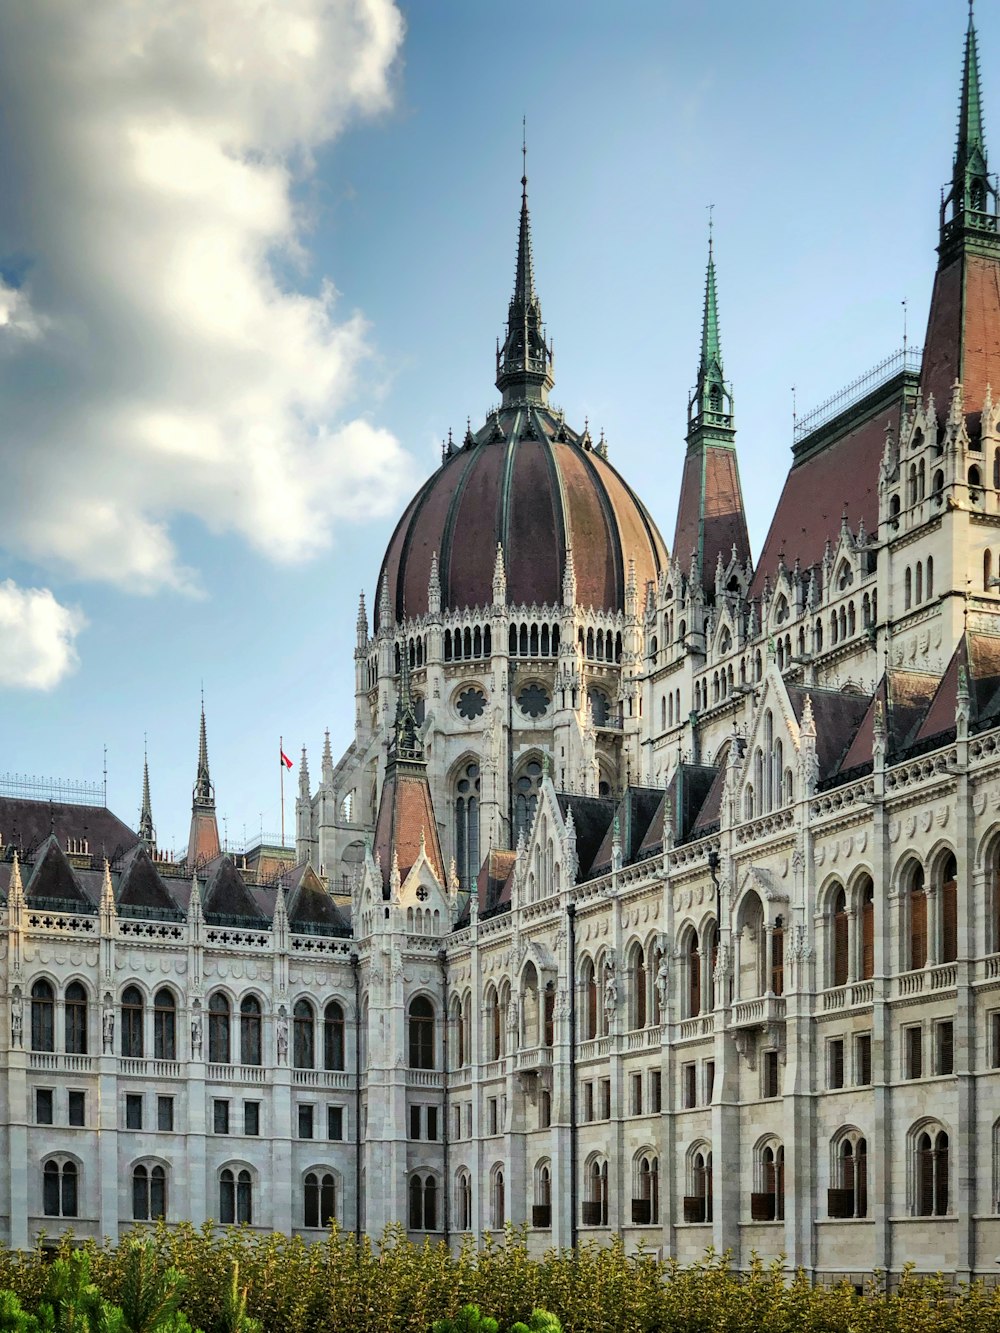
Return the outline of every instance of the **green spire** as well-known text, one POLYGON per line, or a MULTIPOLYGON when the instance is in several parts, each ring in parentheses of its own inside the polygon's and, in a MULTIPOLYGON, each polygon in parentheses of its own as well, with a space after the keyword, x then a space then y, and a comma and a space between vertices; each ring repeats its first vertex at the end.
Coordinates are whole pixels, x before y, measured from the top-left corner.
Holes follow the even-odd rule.
POLYGON ((710 436, 714 442, 732 442, 734 436, 732 395, 724 377, 719 325, 713 238, 710 222, 700 358, 696 388, 689 403, 689 445, 710 436))
POLYGON ((942 241, 949 241, 966 231, 980 233, 997 233, 997 191, 989 177, 981 104, 981 93, 976 32, 971 0, 965 41, 962 83, 956 147, 951 187, 942 204, 942 241))

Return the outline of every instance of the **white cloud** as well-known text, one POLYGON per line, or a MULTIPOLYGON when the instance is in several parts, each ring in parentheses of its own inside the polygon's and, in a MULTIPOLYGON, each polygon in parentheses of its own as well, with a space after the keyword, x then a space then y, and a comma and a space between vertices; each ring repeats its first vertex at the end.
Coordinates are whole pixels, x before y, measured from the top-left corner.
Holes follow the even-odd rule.
POLYGON ((47 690, 52 689, 77 666, 76 638, 87 622, 78 610, 60 605, 48 589, 22 589, 9 579, 0 584, 0 687, 20 687, 47 690))
POLYGON ((192 514, 215 532, 234 531, 271 558, 293 562, 327 547, 339 523, 394 511, 412 479, 410 461, 390 434, 349 413, 368 351, 364 318, 338 309, 330 282, 313 295, 290 285, 286 273, 303 271, 304 224, 292 187, 312 171, 312 153, 360 114, 376 113, 390 104, 392 68, 402 40, 402 20, 391 0, 139 0, 35 1, 0 7, 1 158, 5 179, 0 196, 0 399, 4 404, 0 540, 25 557, 139 591, 198 586, 173 542, 172 519, 192 514))

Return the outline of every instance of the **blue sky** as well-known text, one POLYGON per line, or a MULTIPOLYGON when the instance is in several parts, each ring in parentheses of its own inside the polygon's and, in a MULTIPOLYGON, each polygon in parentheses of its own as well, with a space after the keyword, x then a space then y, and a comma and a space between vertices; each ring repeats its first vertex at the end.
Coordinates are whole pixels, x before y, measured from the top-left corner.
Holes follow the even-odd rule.
MULTIPOLYGON (((689 388, 696 372, 709 204, 713 202, 723 351, 735 394, 741 471, 754 551, 758 553, 789 459, 793 384, 804 412, 901 345, 904 297, 912 342, 921 342, 934 269, 938 198, 952 159, 966 5, 959 0, 841 0, 841 4, 513 1, 501 7, 437 0, 402 5, 402 36, 385 0, 331 6, 312 0, 273 6, 302 20, 278 60, 274 32, 247 31, 246 5, 226 0, 220 31, 202 33, 196 0, 151 6, 138 77, 110 52, 119 0, 105 0, 65 21, 62 6, 42 0, 19 16, 0 15, 0 89, 8 89, 0 149, 12 165, 10 197, 0 205, 1 391, 8 400, 0 580, 51 593, 78 662, 49 689, 30 688, 31 643, 0 689, 5 753, 0 770, 98 781, 107 744, 111 808, 135 818, 146 732, 160 844, 184 849, 196 753, 199 689, 204 681, 213 780, 232 846, 278 824, 278 734, 294 756, 306 742, 315 779, 326 725, 338 755, 352 735, 354 621, 361 587, 371 607, 379 563, 398 511, 438 457, 443 435, 480 421, 495 400, 493 351, 512 283, 519 195, 521 118, 526 115, 536 283, 556 352, 556 400, 578 426, 586 415, 671 542, 689 388), (244 54, 238 77, 208 61, 184 67, 192 33, 244 54), (243 360, 207 326, 223 307, 252 346, 243 360), (123 178, 117 126, 133 124, 134 173, 123 178), (250 255, 241 269, 218 259, 250 255)), ((983 5, 977 17, 987 130, 1000 134, 1000 10, 983 5)))

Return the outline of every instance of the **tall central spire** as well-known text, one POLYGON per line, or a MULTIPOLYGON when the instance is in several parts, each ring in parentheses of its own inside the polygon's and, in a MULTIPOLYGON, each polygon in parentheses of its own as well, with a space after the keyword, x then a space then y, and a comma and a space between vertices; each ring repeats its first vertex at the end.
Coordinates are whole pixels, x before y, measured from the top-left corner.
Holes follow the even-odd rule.
POLYGON ((502 391, 504 407, 522 401, 545 402, 554 382, 552 372, 553 358, 551 345, 546 343, 540 302, 535 291, 527 194, 526 145, 522 142, 523 164, 522 189, 517 260, 513 295, 509 304, 506 335, 502 349, 497 347, 497 388, 502 391))
POLYGON ((214 807, 214 791, 210 780, 204 700, 202 697, 200 721, 199 750, 196 778, 193 795, 196 801, 200 802, 209 803, 214 807))
POLYGON ((152 815, 149 778, 148 755, 144 750, 144 757, 142 795, 142 801, 138 831, 140 840, 151 850, 155 848, 156 838, 152 815))
POLYGON ((204 698, 202 694, 199 736, 199 750, 195 784, 193 790, 192 813, 186 861, 189 868, 203 865, 220 855, 221 848, 217 825, 214 789, 210 780, 204 698))
POLYGON ((724 377, 719 326, 713 239, 710 223, 700 357, 696 388, 689 402, 689 423, 688 442, 690 447, 695 436, 699 439, 706 433, 711 435, 714 442, 733 444, 735 437, 732 395, 724 377))

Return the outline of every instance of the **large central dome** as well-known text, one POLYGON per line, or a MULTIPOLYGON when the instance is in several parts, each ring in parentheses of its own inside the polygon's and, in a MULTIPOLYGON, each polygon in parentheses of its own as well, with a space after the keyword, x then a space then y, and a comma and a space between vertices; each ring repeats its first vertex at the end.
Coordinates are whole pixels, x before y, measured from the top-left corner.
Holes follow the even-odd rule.
POLYGON ((534 286, 526 181, 523 176, 517 267, 504 344, 497 352, 497 383, 503 402, 478 432, 468 431, 461 447, 447 446, 441 468, 426 482, 406 510, 391 539, 380 574, 379 588, 387 587, 390 608, 397 622, 424 616, 428 610, 428 588, 433 558, 437 554, 443 611, 491 606, 496 549, 503 548, 510 605, 560 605, 568 550, 572 550, 578 605, 611 612, 624 610, 629 561, 633 559, 638 587, 656 578, 668 559, 665 545, 647 511, 589 435, 572 430, 547 401, 552 384, 552 351, 545 338, 540 305, 534 286))

